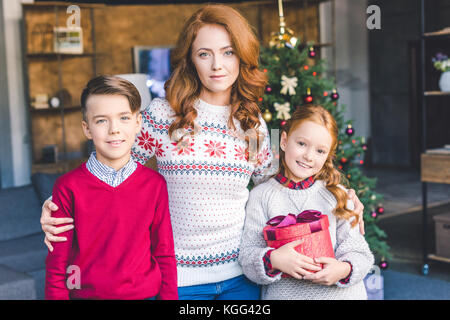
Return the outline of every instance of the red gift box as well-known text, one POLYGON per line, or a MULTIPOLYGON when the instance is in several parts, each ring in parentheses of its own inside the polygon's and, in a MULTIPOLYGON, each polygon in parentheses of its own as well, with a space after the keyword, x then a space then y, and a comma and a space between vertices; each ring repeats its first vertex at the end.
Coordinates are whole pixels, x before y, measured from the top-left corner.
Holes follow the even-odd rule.
MULTIPOLYGON (((301 254, 312 258, 325 257, 335 258, 329 230, 329 221, 327 215, 322 215, 319 211, 311 210, 306 210, 296 216, 293 213, 286 216, 278 216, 271 219, 267 222, 268 226, 264 227, 263 231, 265 240, 269 247, 278 248, 285 244, 296 240, 303 239, 303 243, 295 247, 295 250, 301 254)), ((283 274, 282 277, 291 277, 283 274)), ((316 271, 307 270, 311 272, 316 271)))

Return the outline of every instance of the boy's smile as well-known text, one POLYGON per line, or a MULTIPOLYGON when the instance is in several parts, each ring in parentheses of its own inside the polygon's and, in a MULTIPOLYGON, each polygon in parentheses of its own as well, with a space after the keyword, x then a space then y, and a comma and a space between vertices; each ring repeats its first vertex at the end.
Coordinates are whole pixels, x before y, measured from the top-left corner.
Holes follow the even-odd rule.
POLYGON ((119 95, 101 95, 90 95, 86 103, 87 108, 86 117, 87 121, 82 121, 83 130, 87 138, 92 139, 94 143, 96 151, 97 159, 104 164, 118 170, 124 166, 130 160, 130 151, 136 136, 140 132, 142 118, 141 114, 137 112, 132 114, 129 103, 126 97, 119 95))

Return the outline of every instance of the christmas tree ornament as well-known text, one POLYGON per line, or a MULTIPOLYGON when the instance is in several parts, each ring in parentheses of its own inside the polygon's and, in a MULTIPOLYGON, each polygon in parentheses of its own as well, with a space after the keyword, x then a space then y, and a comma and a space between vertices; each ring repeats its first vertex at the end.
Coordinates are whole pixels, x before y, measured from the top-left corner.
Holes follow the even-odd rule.
POLYGON ((290 109, 290 103, 288 102, 286 102, 282 104, 278 103, 274 103, 274 108, 277 112, 276 118, 279 119, 283 120, 287 120, 291 118, 290 109))
POLYGON ((371 195, 370 199, 373 201, 375 201, 377 197, 376 196, 374 193, 373 195, 371 195))
POLYGON ((348 162, 347 158, 343 157, 342 157, 339 162, 343 165, 347 163, 348 162))
POLYGON ((383 257, 380 262, 379 265, 380 269, 382 269, 383 270, 388 268, 388 264, 386 260, 383 258, 385 257, 383 257))
POLYGON ((282 75, 281 78, 281 82, 282 88, 280 91, 281 94, 285 95, 289 94, 290 95, 294 95, 296 94, 295 89, 297 86, 298 79, 297 77, 293 77, 289 78, 284 75, 282 75))
POLYGON ((305 104, 308 104, 313 102, 313 95, 312 97, 310 88, 307 88, 307 92, 306 95, 304 95, 303 99, 305 104))
POLYGON ((378 215, 376 211, 372 211, 371 213, 371 217, 375 219, 375 217, 376 219, 378 215))
POLYGON ((272 121, 272 113, 267 109, 266 108, 262 116, 264 120, 268 123, 272 121))
POLYGON ((317 55, 316 54, 315 50, 313 46, 310 46, 308 49, 308 57, 313 58, 317 55))
POLYGON ((331 97, 332 100, 335 101, 339 99, 339 95, 336 90, 337 89, 333 89, 330 97, 331 97))
POLYGON ((283 120, 284 121, 280 121, 282 122, 280 123, 282 127, 286 124, 287 121, 283 120))
POLYGON ((272 88, 270 86, 266 86, 265 91, 267 93, 271 93, 272 92, 272 88))
POLYGON ((382 206, 378 206, 376 209, 376 212, 380 215, 382 215, 384 212, 384 208, 382 206))
POLYGON ((365 151, 369 148, 368 147, 365 141, 365 137, 362 137, 361 140, 362 145, 361 146, 364 151, 365 151))
POLYGON ((354 134, 354 130, 351 125, 350 123, 348 126, 347 124, 347 127, 345 131, 346 133, 349 137, 353 135, 354 134))
POLYGON ((286 27, 284 17, 282 0, 278 0, 279 15, 280 25, 279 23, 280 28, 279 32, 271 32, 271 39, 268 46, 273 47, 281 48, 286 46, 292 48, 297 44, 298 39, 294 36, 294 32, 290 29, 286 27))

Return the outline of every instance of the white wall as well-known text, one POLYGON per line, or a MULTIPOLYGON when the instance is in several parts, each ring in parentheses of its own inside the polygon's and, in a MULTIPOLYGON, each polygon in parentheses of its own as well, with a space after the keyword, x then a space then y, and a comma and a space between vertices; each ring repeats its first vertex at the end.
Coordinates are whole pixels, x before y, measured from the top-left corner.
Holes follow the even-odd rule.
POLYGON ((27 125, 28 109, 25 103, 25 95, 23 73, 21 39, 22 39, 21 28, 22 13, 21 0, 8 0, 3 2, 4 22, 6 49, 7 68, 10 110, 11 141, 12 147, 13 166, 14 186, 18 186, 25 185, 30 183, 31 167, 31 150, 28 123, 27 125))
MULTIPOLYGON (((346 110, 345 118, 354 120, 354 128, 356 136, 370 137, 369 81, 368 30, 366 26, 367 13, 366 15, 367 4, 367 0, 335 0, 336 47, 337 89, 340 96, 340 103, 345 104, 347 109, 346 110)), ((320 5, 320 19, 321 43, 332 42, 331 2, 325 2, 320 5)), ((322 57, 328 61, 330 70, 332 69, 332 62, 333 57, 331 48, 324 48, 322 51, 322 57)))

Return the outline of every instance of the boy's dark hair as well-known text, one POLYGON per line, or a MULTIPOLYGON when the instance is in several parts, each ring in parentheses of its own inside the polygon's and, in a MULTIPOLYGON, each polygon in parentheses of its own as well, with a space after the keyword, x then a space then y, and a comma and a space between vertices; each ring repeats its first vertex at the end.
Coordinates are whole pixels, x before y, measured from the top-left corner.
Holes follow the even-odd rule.
POLYGON ((86 103, 90 95, 120 95, 125 97, 128 99, 130 107, 132 113, 139 112, 141 105, 141 98, 139 92, 135 86, 130 82, 122 78, 116 76, 106 75, 101 75, 91 79, 83 90, 81 96, 81 108, 83 116, 83 120, 87 122, 86 114, 87 110, 86 107, 86 103))

